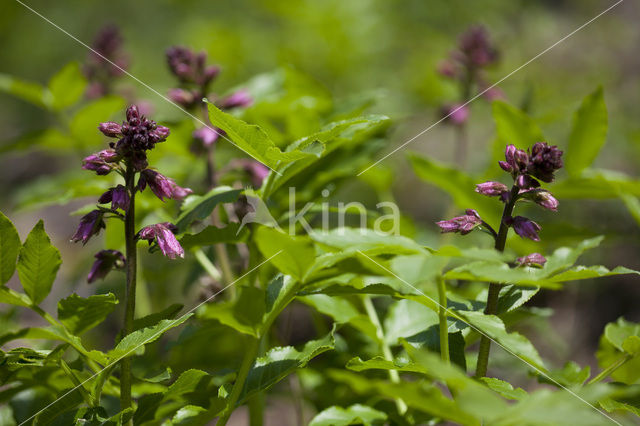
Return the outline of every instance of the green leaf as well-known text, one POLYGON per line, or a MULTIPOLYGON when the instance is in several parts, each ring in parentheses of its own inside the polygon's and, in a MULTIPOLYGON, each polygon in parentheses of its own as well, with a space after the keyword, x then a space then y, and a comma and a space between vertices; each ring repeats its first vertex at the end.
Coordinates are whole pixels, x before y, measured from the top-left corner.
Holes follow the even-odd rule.
POLYGON ((61 264, 61 259, 59 251, 52 245, 50 240, 44 229, 44 224, 41 219, 29 234, 20 252, 17 267, 21 283, 26 293, 36 306, 45 299, 50 291, 58 270, 61 264))
POLYGON ((502 154, 506 145, 512 144, 521 149, 525 149, 537 142, 545 140, 541 130, 532 118, 522 111, 502 101, 494 101, 492 104, 493 116, 496 126, 497 139, 496 143, 499 147, 502 154))
POLYGON ((164 399, 176 398, 185 394, 196 391, 202 383, 207 383, 211 380, 211 376, 207 373, 201 370, 195 369, 190 369, 183 372, 173 384, 166 390, 164 399))
POLYGON ((343 227, 330 230, 326 232, 314 232, 309 236, 316 242, 327 247, 342 251, 347 250, 352 252, 361 251, 370 255, 387 254, 409 254, 428 253, 427 249, 407 237, 396 235, 389 235, 365 228, 355 228, 343 227))
POLYGON ((21 242, 17 230, 11 221, 0 211, 0 285, 5 285, 13 275, 16 268, 16 261, 21 246, 21 242))
POLYGON ((335 345, 333 331, 324 337, 318 340, 308 341, 300 351, 291 346, 274 348, 268 351, 264 356, 257 359, 251 368, 249 372, 239 401, 245 400, 257 392, 267 389, 296 370, 305 367, 309 361, 324 352, 334 349, 335 345))
POLYGON ((378 424, 382 424, 388 417, 385 413, 364 405, 359 404, 355 404, 345 408, 334 406, 330 407, 317 414, 310 422, 308 426, 345 426, 355 424, 361 424, 367 426, 378 424))
POLYGON ((243 286, 239 288, 239 294, 235 301, 231 301, 204 305, 198 312, 198 317, 204 319, 213 319, 242 333, 250 335, 259 338, 260 328, 266 310, 265 305, 265 294, 263 290, 252 286, 243 286))
POLYGON ((38 83, 21 80, 6 74, 0 74, 0 90, 43 108, 48 108, 52 101, 52 95, 49 90, 38 83))
POLYGON ((182 247, 186 250, 195 247, 208 246, 219 243, 234 243, 246 241, 249 233, 248 228, 242 226, 238 223, 229 223, 226 227, 220 228, 213 226, 208 226, 197 234, 185 234, 180 240, 182 247))
POLYGON ((608 116, 602 87, 600 87, 585 98, 578 110, 574 113, 572 130, 569 139, 568 148, 566 158, 566 169, 571 176, 578 176, 585 168, 590 166, 596 158, 604 143, 605 145, 608 126, 608 116))
POLYGON ((87 83, 86 79, 82 73, 78 63, 74 62, 68 64, 52 77, 49 83, 49 89, 53 97, 52 105, 54 109, 59 110, 63 109, 72 105, 79 101, 85 91, 87 83))
POLYGON ((87 298, 83 298, 75 294, 59 301, 58 306, 58 319, 72 334, 79 335, 103 322, 106 318, 115 308, 115 306, 118 302, 114 295, 110 293, 109 294, 93 295, 87 298))
POLYGON ((24 307, 28 307, 32 305, 32 302, 27 295, 15 291, 7 287, 3 286, 0 289, 0 303, 3 303, 18 306, 24 307))
POLYGON ((457 314, 476 329, 481 331, 508 351, 540 370, 545 371, 544 364, 540 356, 535 348, 527 338, 516 332, 508 333, 502 320, 496 316, 490 315, 486 315, 482 313, 473 311, 458 311, 457 314))
POLYGON ((120 112, 125 108, 125 100, 116 96, 105 96, 92 101, 78 110, 74 115, 70 124, 70 132, 76 140, 83 144, 80 146, 91 147, 95 147, 101 139, 101 134, 97 129, 96 123, 107 121, 111 117, 120 112))
POLYGON ((263 226, 258 228, 255 234, 255 241, 261 253, 267 258, 274 257, 269 261, 282 272, 302 281, 307 271, 315 261, 315 249, 311 241, 306 237, 301 237, 291 236, 275 229, 263 226))
POLYGON ((408 338, 423 332, 430 327, 439 323, 439 318, 437 313, 421 304, 410 300, 400 300, 392 305, 384 321, 384 326, 386 343, 392 345, 397 345, 400 338, 408 338))
POLYGON ((222 186, 213 189, 203 196, 189 196, 183 205, 183 209, 175 224, 178 229, 178 234, 185 232, 192 223, 197 220, 202 220, 208 217, 216 206, 221 203, 230 203, 236 200, 242 190, 235 190, 226 186, 222 186))
POLYGON ((616 275, 631 274, 640 275, 640 272, 619 266, 611 270, 603 266, 600 265, 596 266, 577 266, 566 271, 560 273, 549 278, 553 281, 557 282, 572 281, 586 279, 603 277, 616 275))
POLYGON ((251 125, 227 113, 223 112, 211 103, 208 103, 209 119, 213 125, 225 131, 228 136, 234 143, 237 147, 255 159, 273 169, 277 168, 280 163, 286 163, 307 157, 315 156, 315 154, 296 150, 285 152, 281 151, 263 130, 258 125, 251 125))
POLYGON ((505 381, 495 378, 483 377, 481 379, 489 388, 505 398, 512 400, 521 400, 527 397, 527 392, 521 388, 515 388, 509 383, 505 381))
POLYGON ((422 374, 427 374, 428 370, 422 366, 411 361, 405 360, 395 360, 393 361, 387 360, 379 356, 368 360, 364 361, 359 357, 353 358, 345 365, 347 369, 358 372, 370 370, 395 370, 403 372, 417 373, 422 374))
POLYGON ((478 211, 481 217, 488 223, 498 223, 501 216, 501 205, 494 200, 479 194, 474 191, 475 185, 482 182, 462 172, 456 168, 436 162, 436 161, 415 153, 409 153, 409 159, 416 175, 423 180, 434 185, 449 194, 452 198, 456 206, 462 210, 472 208, 478 211))
POLYGON ((538 380, 543 383, 547 383, 558 387, 558 383, 563 386, 568 387, 582 386, 590 376, 590 367, 588 366, 581 368, 576 362, 571 361, 566 363, 562 369, 550 371, 549 376, 554 380, 550 380, 544 376, 539 376, 538 380))
POLYGON ((167 331, 180 325, 188 319, 193 314, 186 314, 174 320, 162 320, 155 325, 135 331, 123 338, 107 355, 111 360, 112 363, 116 362, 125 357, 131 356, 140 352, 146 344, 150 343, 156 340, 167 331))

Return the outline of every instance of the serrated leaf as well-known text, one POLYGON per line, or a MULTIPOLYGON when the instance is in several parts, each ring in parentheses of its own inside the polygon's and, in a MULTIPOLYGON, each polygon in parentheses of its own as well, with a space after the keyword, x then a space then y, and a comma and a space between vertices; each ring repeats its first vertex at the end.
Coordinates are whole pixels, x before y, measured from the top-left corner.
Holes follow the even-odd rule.
POLYGON ((631 274, 640 275, 640 272, 619 266, 612 270, 600 265, 595 266, 577 266, 565 271, 551 277, 550 280, 557 282, 572 281, 586 279, 603 277, 616 275, 631 274))
POLYGON ((85 91, 87 83, 86 79, 83 74, 78 63, 72 62, 63 67, 59 72, 52 77, 49 83, 49 90, 53 98, 52 103, 53 108, 57 110, 61 110, 74 104, 79 101, 85 91))
POLYGON ((28 296, 24 294, 15 291, 7 287, 2 286, 0 289, 0 303, 3 303, 18 306, 25 307, 29 307, 32 303, 28 296))
POLYGON ((326 409, 317 414, 310 422, 308 426, 345 426, 355 424, 361 424, 367 426, 378 424, 382 424, 388 417, 385 413, 364 405, 359 404, 355 404, 345 408, 337 406, 333 406, 326 409))
POLYGON ((573 176, 578 176, 584 169, 592 164, 605 142, 608 128, 608 116, 602 87, 601 86, 583 100, 581 105, 574 115, 572 129, 569 139, 565 166, 569 174, 573 176))
POLYGON ((193 314, 186 314, 174 320, 162 320, 155 325, 137 330, 126 336, 117 344, 115 348, 107 353, 112 363, 117 361, 122 358, 134 355, 147 344, 156 340, 167 331, 180 325, 188 319, 193 314))
POLYGON ((299 150, 295 150, 286 152, 281 151, 263 130, 258 125, 251 125, 237 118, 230 114, 223 112, 211 103, 208 103, 209 119, 213 125, 225 131, 227 135, 234 143, 237 147, 255 159, 273 169, 277 168, 280 163, 286 163, 310 156, 315 156, 315 154, 303 152, 299 150))
POLYGON ((59 301, 58 306, 58 319, 72 334, 79 335, 103 322, 108 315, 115 309, 115 306, 118 302, 114 295, 110 293, 101 295, 92 295, 87 298, 83 298, 75 294, 59 301))
POLYGON ((258 338, 263 318, 266 311, 265 302, 265 294, 263 290, 252 286, 243 286, 239 288, 238 296, 235 301, 230 301, 205 305, 198 311, 198 318, 216 320, 225 325, 234 329, 239 332, 253 336, 258 338))
POLYGON ((505 381, 495 378, 485 377, 480 378, 489 388, 505 398, 512 400, 521 400, 528 395, 526 391, 521 388, 515 388, 509 383, 505 381))
POLYGON ((44 224, 41 219, 29 234, 20 252, 17 267, 20 280, 25 292, 36 305, 43 301, 49 293, 58 270, 61 264, 61 259, 59 251, 52 245, 50 240, 44 229, 44 224))
POLYGON ((239 401, 245 400, 257 392, 267 389, 297 369, 305 367, 309 361, 324 352, 334 349, 335 344, 333 331, 320 339, 307 342, 300 350, 290 346, 282 347, 277 347, 270 350, 263 356, 258 358, 250 369, 241 394, 239 401))
POLYGON ((427 374, 427 370, 422 366, 411 361, 405 360, 397 360, 391 361, 378 356, 367 360, 363 360, 359 357, 353 358, 347 362, 346 367, 347 369, 358 372, 370 370, 395 370, 403 372, 407 372, 423 374, 427 374))
POLYGON ((178 229, 178 234, 185 232, 192 223, 197 220, 202 220, 208 217, 216 206, 221 203, 229 203, 235 201, 242 190, 235 190, 226 186, 214 188, 202 196, 189 196, 183 205, 183 209, 175 224, 178 229))
POLYGON ((14 273, 16 268, 16 262, 21 245, 21 242, 17 230, 11 221, 0 211, 0 285, 7 283, 14 273))
POLYGON ((263 226, 258 228, 255 234, 255 241, 262 255, 267 258, 271 258, 270 262, 282 272, 302 281, 306 273, 314 262, 315 258, 315 249, 311 241, 306 237, 301 237, 291 236, 275 229, 263 226))

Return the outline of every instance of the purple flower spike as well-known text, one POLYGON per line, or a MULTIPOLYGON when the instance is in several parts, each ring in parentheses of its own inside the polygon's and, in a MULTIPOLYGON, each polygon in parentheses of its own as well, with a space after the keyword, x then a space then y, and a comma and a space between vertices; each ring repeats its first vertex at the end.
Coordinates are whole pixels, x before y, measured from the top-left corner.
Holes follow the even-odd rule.
POLYGON ((528 165, 528 172, 535 177, 545 182, 552 182, 554 179, 554 172, 563 167, 562 155, 563 151, 559 150, 556 146, 550 146, 543 142, 539 142, 534 144, 530 152, 530 161, 528 165))
POLYGON ((225 109, 230 109, 238 107, 246 108, 252 104, 253 100, 248 91, 241 89, 230 95, 224 99, 220 103, 220 108, 225 109))
POLYGON ((111 203, 111 208, 114 210, 120 208, 125 211, 127 211, 129 207, 130 201, 130 197, 126 189, 123 185, 119 185, 114 188, 110 189, 101 196, 98 200, 99 204, 111 203))
POLYGON ((532 221, 527 218, 520 216, 516 216, 512 218, 508 218, 506 223, 511 226, 512 226, 517 235, 523 238, 528 238, 534 241, 541 241, 537 233, 542 229, 537 223, 532 221))
POLYGON ((436 223, 441 229, 442 233, 459 232, 463 235, 467 234, 483 223, 483 221, 475 210, 471 209, 467 209, 464 216, 454 217, 453 219, 442 221, 436 223))
POLYGON ((532 253, 532 254, 522 257, 517 258, 517 262, 519 263, 519 266, 525 266, 542 268, 547 261, 545 257, 538 253, 532 253))
POLYGON ((215 130, 211 128, 207 127, 202 127, 202 128, 195 130, 192 135, 194 139, 201 141, 205 147, 209 147, 213 145, 217 140, 223 132, 222 130, 215 130))
POLYGON ((145 227, 137 234, 140 239, 148 240, 150 245, 155 240, 163 254, 167 257, 173 259, 177 257, 184 257, 184 251, 183 249, 175 237, 174 233, 178 229, 170 223, 166 222, 145 227))
POLYGON ((487 196, 503 196, 504 193, 510 192, 507 186, 499 182, 489 181, 489 182, 478 184, 477 183, 475 191, 480 194, 487 196))
POLYGON ((123 269, 126 262, 124 255, 120 252, 116 250, 102 250, 95 255, 96 260, 91 269, 87 279, 88 283, 92 283, 98 279, 102 279, 113 269, 123 269))
POLYGON ((120 124, 113 122, 104 122, 99 125, 98 129, 105 135, 109 137, 121 137, 122 128, 120 124))
POLYGON ((103 218, 103 212, 99 210, 94 210, 82 217, 78 228, 71 240, 73 242, 77 242, 82 241, 84 246, 92 236, 98 234, 100 230, 106 227, 103 218))

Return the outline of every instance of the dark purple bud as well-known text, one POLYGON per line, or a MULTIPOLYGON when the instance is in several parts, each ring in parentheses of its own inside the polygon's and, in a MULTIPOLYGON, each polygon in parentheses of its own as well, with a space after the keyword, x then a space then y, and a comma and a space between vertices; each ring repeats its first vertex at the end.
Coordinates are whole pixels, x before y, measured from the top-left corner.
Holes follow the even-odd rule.
POLYGON ((107 149, 88 156, 83 159, 82 169, 86 170, 95 171, 99 175, 107 175, 110 171, 117 166, 114 163, 119 160, 119 156, 113 149, 107 149))
POLYGON ((516 216, 512 218, 508 218, 504 221, 509 225, 512 226, 517 235, 523 238, 528 238, 534 241, 541 241, 537 233, 542 229, 537 223, 532 221, 527 218, 520 216, 516 216))
POLYGON ((489 41, 488 33, 484 27, 479 26, 475 26, 466 31, 460 38, 459 48, 463 55, 464 53, 466 65, 473 67, 483 67, 489 65, 497 60, 498 56, 496 49, 489 41))
POLYGON ((166 222, 145 227, 137 234, 140 239, 148 240, 150 245, 155 240, 163 254, 167 257, 173 259, 177 257, 184 257, 184 251, 183 249, 175 237, 174 233, 178 229, 170 223, 166 222))
POLYGON ((224 99, 220 103, 220 109, 230 109, 238 107, 246 108, 252 104, 253 100, 248 91, 241 89, 230 95, 224 99))
POLYGON ((563 151, 559 150, 557 146, 550 146, 543 142, 539 142, 534 144, 530 151, 530 160, 528 166, 528 172, 535 177, 545 182, 552 182, 554 179, 554 172, 563 167, 562 155, 563 151))
POLYGON ((220 71, 220 67, 213 65, 205 68, 203 72, 202 79, 202 85, 206 85, 218 75, 220 71))
POLYGON ((518 175, 516 178, 516 184, 519 188, 524 189, 536 188, 540 187, 540 183, 529 175, 518 175))
POLYGON ((520 191, 520 196, 525 199, 532 201, 545 208, 552 211, 557 211, 559 203, 557 199, 548 191, 543 189, 534 188, 524 191, 520 191))
POLYGON ((475 210, 471 209, 467 209, 464 216, 454 217, 453 219, 442 221, 436 223, 441 229, 442 233, 459 232, 463 235, 467 234, 477 227, 481 225, 483 221, 475 210))
POLYGON ((97 235, 100 231, 100 230, 106 227, 103 218, 103 212, 99 210, 94 210, 81 218, 79 226, 71 241, 76 242, 82 241, 84 246, 92 236, 97 235))
POLYGON ((528 155, 525 151, 518 149, 513 145, 508 145, 505 151, 505 155, 506 163, 500 162, 501 168, 506 171, 510 171, 514 177, 519 174, 523 174, 527 170, 528 164, 528 155))
POLYGON ((136 105, 132 105, 127 108, 126 113, 126 119, 129 123, 131 125, 137 125, 139 124, 140 114, 137 106, 136 105))
POLYGON ((216 142, 220 135, 223 131, 219 129, 215 129, 208 127, 202 127, 202 128, 195 130, 192 135, 194 139, 201 141, 205 147, 210 147, 216 142))
POLYGON ((94 256, 96 259, 87 278, 88 283, 92 283, 98 279, 102 279, 113 269, 123 269, 126 262, 124 255, 120 252, 116 250, 102 250, 94 256))
POLYGON ((500 196, 504 193, 510 192, 507 186, 499 182, 489 181, 489 182, 478 184, 477 183, 475 191, 483 195, 490 196, 500 196))
POLYGON ((519 263, 519 266, 526 266, 533 267, 542 268, 547 261, 545 257, 538 253, 533 253, 526 256, 517 258, 517 262, 519 263))
POLYGON ((166 140, 170 133, 170 129, 167 127, 158 125, 150 134, 154 137, 154 142, 158 143, 166 140))
POLYGON ((499 166, 505 171, 509 173, 511 173, 513 170, 512 166, 507 162, 505 161, 499 161, 499 166))
POLYGON ((98 129, 105 135, 109 137, 120 137, 122 136, 121 132, 122 128, 120 124, 113 122, 104 122, 99 125, 98 129))

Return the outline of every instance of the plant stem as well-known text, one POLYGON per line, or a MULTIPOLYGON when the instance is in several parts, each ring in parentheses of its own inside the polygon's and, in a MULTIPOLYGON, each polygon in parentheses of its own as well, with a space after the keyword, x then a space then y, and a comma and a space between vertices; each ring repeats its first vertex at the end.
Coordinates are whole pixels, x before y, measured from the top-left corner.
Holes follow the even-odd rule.
POLYGON ((444 362, 448 364, 450 363, 448 334, 447 311, 446 285, 443 277, 439 275, 436 279, 437 283, 439 298, 439 327, 440 347, 441 357, 444 362))
POLYGON ((62 369, 69 378, 74 385, 81 394, 88 406, 93 407, 97 406, 96 402, 89 394, 83 384, 76 376, 64 360, 60 358, 60 365, 62 369))
MULTIPOLYGON (((509 227, 506 222, 507 218, 511 217, 518 196, 519 188, 514 184, 511 190, 509 199, 506 203, 503 212, 497 237, 495 239, 495 249, 501 252, 504 252, 509 227)), ((485 376, 487 372, 491 342, 486 335, 481 335, 475 376, 479 378, 485 376)), ((499 296, 502 285, 497 283, 491 283, 489 287, 486 306, 484 312, 487 315, 494 315, 497 311, 499 296)))
MULTIPOLYGON (((370 320, 376 329, 376 335, 379 341, 383 353, 384 359, 393 363, 394 363, 394 358, 389 346, 386 343, 383 329, 376 311, 371 299, 367 294, 363 298, 363 303, 368 316, 370 320)), ((407 410, 407 404, 400 398, 396 398, 395 401, 398 412, 403 416, 407 410)), ((399 375, 397 370, 390 369, 388 372, 389 378, 392 383, 400 383, 399 375)))
MULTIPOLYGON (((125 175, 125 184, 130 197, 129 207, 125 215, 125 235, 126 257, 126 281, 125 310, 123 332, 122 334, 123 338, 133 331, 133 324, 135 313, 137 262, 136 244, 135 235, 135 169, 131 164, 127 164, 125 175)), ((124 357, 120 363, 120 394, 121 410, 124 410, 132 406, 131 387, 132 382, 131 367, 131 357, 124 357)))
POLYGON ((256 357, 259 346, 259 339, 252 336, 250 336, 242 363, 239 370, 230 395, 228 399, 227 406, 217 422, 217 426, 225 426, 232 413, 239 398, 249 372, 252 365, 256 357))
POLYGON ((615 362, 605 369, 587 383, 589 384, 593 384, 599 382, 611 374, 620 367, 633 358, 633 356, 629 354, 624 354, 615 362))

